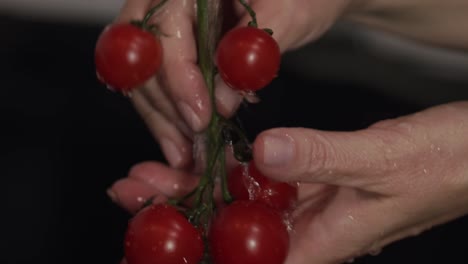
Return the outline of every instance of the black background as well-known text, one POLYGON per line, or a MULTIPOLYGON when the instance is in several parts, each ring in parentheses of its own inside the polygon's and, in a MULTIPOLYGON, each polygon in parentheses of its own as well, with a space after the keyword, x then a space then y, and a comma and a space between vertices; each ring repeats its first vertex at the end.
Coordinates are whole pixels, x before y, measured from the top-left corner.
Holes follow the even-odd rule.
MULTIPOLYGON (((122 253, 122 238, 129 215, 110 201, 105 192, 112 182, 124 176, 130 167, 138 161, 163 159, 159 148, 126 99, 105 89, 96 81, 93 60, 94 43, 101 30, 100 26, 83 24, 42 22, 1 16, 0 21, 0 88, 0 146, 2 209, 2 244, 0 263, 9 264, 44 263, 118 263, 122 253)), ((323 129, 350 130, 365 127, 375 121, 417 111, 436 103, 468 98, 456 93, 446 94, 438 101, 427 102, 394 96, 379 90, 379 82, 351 81, 339 76, 332 78, 318 74, 305 77, 288 67, 284 67, 277 80, 260 94, 261 104, 241 108, 240 115, 249 134, 252 138, 259 132, 270 127, 285 126, 303 126, 323 129)), ((380 255, 361 258, 354 263, 468 263, 467 243, 468 219, 463 218, 431 230, 417 237, 406 239, 385 248, 380 255)), ((384 72, 389 81, 401 77, 408 90, 418 85, 434 89, 441 87, 467 87, 465 83, 431 79, 368 56, 345 37, 330 36, 307 48, 307 52, 318 55, 315 65, 323 71, 333 71, 333 65, 341 65, 340 69, 360 67, 362 73, 368 70, 384 72), (341 59, 337 54, 346 54, 347 61, 341 59), (348 61, 360 61, 360 66, 348 61)), ((289 64, 304 51, 299 51, 284 59, 289 64)), ((384 77, 380 84, 389 86, 384 77)))

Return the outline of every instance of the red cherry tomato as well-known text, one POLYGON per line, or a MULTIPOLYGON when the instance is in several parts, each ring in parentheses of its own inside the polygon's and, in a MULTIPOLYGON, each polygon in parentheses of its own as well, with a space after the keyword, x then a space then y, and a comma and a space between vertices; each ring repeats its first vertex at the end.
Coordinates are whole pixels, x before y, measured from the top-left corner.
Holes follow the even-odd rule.
POLYGON ((278 212, 261 203, 253 201, 236 201, 221 210, 214 218, 210 228, 209 239, 211 254, 214 264, 283 264, 286 257, 289 245, 289 238, 287 228, 278 212))
POLYGON ((243 165, 241 164, 234 168, 229 175, 228 180, 228 188, 234 199, 239 200, 256 200, 266 204, 271 207, 282 211, 286 211, 294 208, 298 198, 298 191, 297 184, 293 184, 275 181, 264 176, 251 161, 248 165, 243 165))
POLYGON ((276 76, 280 66, 280 50, 278 45, 274 39, 267 33, 264 30, 248 26, 233 29, 223 36, 217 47, 216 58, 216 62, 220 75, 226 84, 235 90, 248 91, 256 91, 268 85, 276 76))
POLYGON ((173 207, 168 205, 159 204, 149 206, 138 213, 129 223, 125 238, 124 246, 126 259, 128 264, 157 264, 161 263, 168 264, 199 264, 203 256, 204 250, 204 246, 201 235, 197 229, 187 221, 184 215, 179 212, 173 207))
POLYGON ((131 24, 115 24, 108 27, 102 32, 97 41, 95 51, 95 62, 98 78, 112 89, 125 92, 137 87, 142 84, 152 76, 159 70, 162 60, 162 48, 159 40, 151 33, 131 24))

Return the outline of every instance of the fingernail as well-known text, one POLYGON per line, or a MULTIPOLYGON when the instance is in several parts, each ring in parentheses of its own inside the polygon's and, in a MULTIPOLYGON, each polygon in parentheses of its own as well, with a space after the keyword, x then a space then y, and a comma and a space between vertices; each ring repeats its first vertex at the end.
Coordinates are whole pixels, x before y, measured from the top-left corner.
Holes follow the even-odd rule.
POLYGON ((285 165, 291 162, 294 157, 295 151, 295 147, 293 139, 289 136, 285 135, 281 136, 273 135, 269 135, 264 138, 263 143, 264 151, 263 156, 264 160, 264 164, 268 166, 280 166, 285 165))
POLYGON ((182 102, 181 101, 178 105, 178 106, 184 118, 188 123, 192 129, 193 130, 198 132, 202 129, 202 125, 201 120, 194 110, 186 103, 182 102))
POLYGON ((160 144, 166 158, 172 167, 176 168, 177 167, 182 163, 182 157, 181 153, 174 142, 168 139, 164 138, 160 140, 160 144))
POLYGON ((237 92, 230 88, 222 81, 220 77, 217 77, 216 84, 215 95, 218 105, 222 107, 226 115, 231 115, 237 107, 240 102, 240 96, 237 92))

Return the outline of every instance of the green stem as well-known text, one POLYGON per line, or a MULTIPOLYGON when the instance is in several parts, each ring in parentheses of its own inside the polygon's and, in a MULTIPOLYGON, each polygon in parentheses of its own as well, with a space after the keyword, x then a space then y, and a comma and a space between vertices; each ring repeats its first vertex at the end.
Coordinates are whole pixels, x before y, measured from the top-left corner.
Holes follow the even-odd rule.
MULTIPOLYGON (((231 203, 233 199, 228 189, 227 178, 227 172, 225 168, 222 172, 221 170, 222 175, 220 175, 221 177, 221 186, 222 194, 224 202, 229 203, 231 203)), ((220 166, 223 168, 227 167, 226 166, 225 156, 225 152, 221 151, 220 156, 220 166)))
POLYGON ((147 25, 153 14, 157 12, 168 0, 163 0, 160 2, 155 6, 148 10, 148 11, 143 19, 141 23, 142 23, 143 27, 147 27, 147 25))
POLYGON ((256 14, 252 8, 247 4, 245 0, 239 0, 239 1, 244 7, 251 17, 252 18, 252 22, 251 20, 248 25, 254 27, 258 27, 256 16, 256 14))
POLYGON ((208 165, 199 183, 197 191, 195 194, 194 206, 195 210, 202 202, 204 192, 206 188, 212 181, 214 169, 216 164, 218 160, 218 157, 221 147, 222 144, 218 144, 218 148, 213 152, 208 163, 208 165))
POLYGON ((216 106, 214 81, 214 77, 216 73, 216 68, 213 62, 216 46, 219 36, 221 23, 219 20, 219 12, 221 1, 217 0, 197 0, 197 23, 198 57, 198 63, 208 91, 212 108, 210 124, 204 133, 206 138, 207 163, 206 168, 201 178, 195 195, 193 207, 189 215, 191 217, 194 224, 206 227, 211 218, 214 211, 214 198, 213 194, 215 182, 215 177, 225 175, 225 169, 224 155, 220 154, 224 152, 224 142, 222 139, 222 117, 218 114, 216 106))

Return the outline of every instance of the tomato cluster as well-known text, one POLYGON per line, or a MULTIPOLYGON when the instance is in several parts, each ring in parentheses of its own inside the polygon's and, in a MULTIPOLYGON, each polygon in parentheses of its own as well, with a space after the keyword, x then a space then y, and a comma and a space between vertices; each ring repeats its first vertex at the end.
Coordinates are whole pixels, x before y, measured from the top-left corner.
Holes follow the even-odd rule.
MULTIPOLYGON (((297 185, 274 181, 262 175, 253 163, 239 165, 229 174, 227 188, 234 198, 233 202, 210 211, 207 223, 200 223, 193 220, 194 216, 203 214, 209 206, 189 208, 182 208, 169 204, 151 204, 139 211, 129 222, 124 241, 125 258, 128 264, 199 264, 208 258, 213 264, 283 264, 289 247, 289 235, 285 217, 297 201, 297 185)), ((97 76, 101 81, 114 90, 126 93, 139 86, 157 73, 162 63, 162 45, 145 19, 139 23, 115 24, 107 27, 98 38, 95 50, 95 62, 97 76)), ((266 86, 276 77, 280 64, 280 51, 277 43, 265 30, 252 26, 231 29, 220 41, 215 56, 216 65, 221 78, 233 89, 245 92, 254 92, 266 86)), ((148 14, 150 15, 159 7, 157 6, 148 14)), ((215 204, 210 201, 206 203, 215 204)))
MULTIPOLYGON (((158 71, 162 63, 162 47, 160 41, 148 30, 133 24, 115 24, 107 27, 101 34, 98 39, 95 50, 95 62, 98 79, 114 90, 126 92, 141 85, 158 71)), ((234 28, 226 33, 217 46, 216 62, 220 76, 232 89, 243 91, 256 91, 265 87, 275 78, 280 66, 280 50, 278 44, 265 30, 250 26, 234 28)))
POLYGON ((214 264, 282 264, 286 257, 289 246, 289 239, 286 222, 287 212, 293 208, 297 201, 297 185, 275 181, 264 176, 255 166, 253 162, 245 164, 240 164, 232 170, 228 177, 228 189, 235 201, 219 211, 212 221, 209 236, 211 254, 214 264))
POLYGON ((282 264, 286 258, 289 246, 289 236, 286 216, 288 211, 293 208, 297 200, 297 185, 271 180, 261 174, 252 162, 245 164, 241 164, 232 170, 228 178, 228 188, 235 200, 231 203, 219 209, 212 219, 208 231, 196 227, 189 222, 183 212, 170 205, 162 204, 149 206, 140 211, 129 223, 125 239, 125 254, 128 264, 155 264, 159 263, 176 264, 199 264, 205 252, 209 252, 212 263, 217 264, 282 264), (202 239, 205 234, 207 239, 205 244, 202 239))

